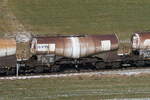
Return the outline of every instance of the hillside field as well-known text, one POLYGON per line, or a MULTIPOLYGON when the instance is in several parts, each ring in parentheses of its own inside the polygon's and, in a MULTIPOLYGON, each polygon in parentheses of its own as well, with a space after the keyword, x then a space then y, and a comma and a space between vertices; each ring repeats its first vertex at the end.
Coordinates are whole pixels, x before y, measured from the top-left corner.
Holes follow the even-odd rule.
POLYGON ((90 34, 100 34, 117 33, 120 38, 123 39, 128 39, 132 32, 133 32, 150 30, 150 1, 148 0, 8 0, 8 6, 20 22, 24 25, 27 30, 31 31, 36 34, 90 34))

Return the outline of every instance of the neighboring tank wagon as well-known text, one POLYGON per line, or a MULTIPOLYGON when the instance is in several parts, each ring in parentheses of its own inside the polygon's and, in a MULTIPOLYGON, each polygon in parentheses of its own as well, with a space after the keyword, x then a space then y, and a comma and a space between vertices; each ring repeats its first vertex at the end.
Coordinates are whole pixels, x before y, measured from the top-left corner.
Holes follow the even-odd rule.
POLYGON ((131 39, 132 41, 131 45, 132 43, 132 46, 133 54, 142 56, 142 57, 146 58, 150 58, 150 32, 137 32, 139 33, 134 33, 131 39))
POLYGON ((132 48, 135 50, 146 50, 144 49, 150 50, 150 32, 140 32, 138 33, 134 33, 132 37, 132 48))
POLYGON ((123 62, 128 63, 133 66, 142 66, 149 65, 150 63, 150 32, 136 32, 135 34, 134 32, 131 38, 131 53, 128 55, 123 57, 125 58, 120 60, 123 62))
POLYGON ((11 38, 0 38, 0 73, 4 73, 5 72, 6 73, 7 72, 8 74, 9 70, 7 69, 12 69, 13 66, 15 69, 16 65, 16 55, 15 57, 16 51, 16 43, 15 39, 11 38))

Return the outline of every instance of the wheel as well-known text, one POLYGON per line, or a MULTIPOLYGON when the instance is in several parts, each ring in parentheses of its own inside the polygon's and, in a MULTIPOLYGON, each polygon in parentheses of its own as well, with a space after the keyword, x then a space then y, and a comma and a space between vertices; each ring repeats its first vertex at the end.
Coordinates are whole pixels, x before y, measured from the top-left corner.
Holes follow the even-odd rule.
POLYGON ((120 62, 113 62, 112 64, 112 68, 115 69, 122 67, 121 66, 120 62))
POLYGON ((6 73, 6 75, 15 75, 16 74, 16 70, 12 68, 13 69, 9 69, 6 73))
POLYGON ((134 64, 136 65, 134 66, 141 67, 145 66, 145 62, 143 61, 136 61, 134 64))
POLYGON ((98 69, 104 69, 106 66, 105 62, 96 62, 95 66, 97 70, 98 69))
POLYGON ((45 69, 41 66, 35 66, 34 71, 36 73, 42 73, 44 70, 45 69))
POLYGON ((55 65, 51 67, 51 71, 54 72, 59 72, 60 70, 60 65, 55 65))
POLYGON ((150 61, 145 61, 145 65, 148 66, 150 65, 150 61))

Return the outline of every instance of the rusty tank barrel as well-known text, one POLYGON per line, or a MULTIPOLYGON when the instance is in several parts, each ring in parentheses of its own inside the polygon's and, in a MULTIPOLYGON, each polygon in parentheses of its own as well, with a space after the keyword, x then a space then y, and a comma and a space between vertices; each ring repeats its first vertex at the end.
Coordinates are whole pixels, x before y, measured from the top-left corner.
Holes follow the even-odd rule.
POLYGON ((15 39, 11 38, 0 38, 0 57, 2 57, 14 55, 16 54, 16 43, 15 39))
POLYGON ((142 50, 147 49, 148 50, 149 49, 150 51, 150 32, 137 32, 139 33, 135 33, 133 34, 131 39, 132 43, 132 49, 135 50, 142 50))
POLYGON ((31 45, 31 51, 32 53, 41 55, 42 54, 54 54, 58 56, 62 56, 70 58, 77 58, 84 57, 96 54, 101 52, 114 50, 117 49, 118 49, 119 42, 118 38, 115 34, 112 34, 108 35, 88 35, 68 36, 59 36, 43 37, 39 37, 33 38, 31 45))

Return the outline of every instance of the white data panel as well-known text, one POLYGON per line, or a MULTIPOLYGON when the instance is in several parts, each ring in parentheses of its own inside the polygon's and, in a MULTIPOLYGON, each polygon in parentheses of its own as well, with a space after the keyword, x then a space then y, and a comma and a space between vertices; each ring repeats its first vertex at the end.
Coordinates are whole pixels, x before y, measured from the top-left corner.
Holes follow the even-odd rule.
POLYGON ((111 49, 111 41, 109 40, 102 40, 101 43, 101 50, 106 51, 111 49))
POLYGON ((149 47, 150 45, 150 39, 146 39, 144 42, 144 46, 147 47, 149 47))
POLYGON ((50 51, 54 52, 55 50, 55 44, 49 44, 49 51, 50 51))
POLYGON ((38 52, 39 51, 44 51, 42 52, 46 51, 49 51, 49 44, 37 44, 37 48, 36 46, 38 52))

